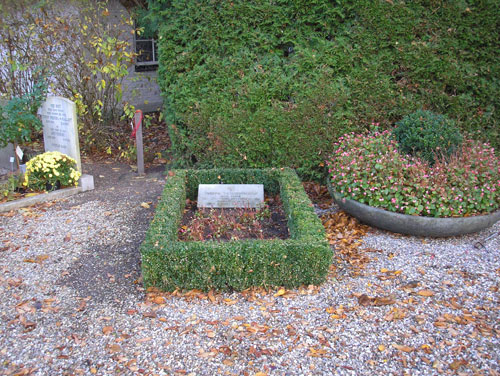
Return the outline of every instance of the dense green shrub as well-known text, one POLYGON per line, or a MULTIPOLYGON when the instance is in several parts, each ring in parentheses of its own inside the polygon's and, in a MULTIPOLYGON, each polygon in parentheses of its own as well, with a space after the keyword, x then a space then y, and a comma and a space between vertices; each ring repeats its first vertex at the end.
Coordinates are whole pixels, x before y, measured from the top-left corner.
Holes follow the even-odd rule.
POLYGON ((289 169, 265 169, 261 170, 241 169, 214 169, 212 170, 174 170, 170 172, 153 220, 141 248, 143 277, 145 285, 171 291, 177 288, 208 290, 212 288, 220 290, 243 290, 252 286, 270 287, 275 286, 296 287, 303 284, 318 284, 325 280, 332 258, 332 252, 326 240, 323 226, 316 215, 310 201, 294 171, 289 169), (272 195, 280 193, 284 210, 287 216, 290 238, 285 240, 243 240, 223 242, 213 241, 178 241, 178 230, 182 217, 186 199, 196 200, 199 182, 214 184, 222 181, 229 184, 246 183, 263 183, 265 192, 272 195))
POLYGON ((459 147, 463 140, 460 130, 456 127, 454 121, 445 116, 433 113, 429 111, 419 110, 401 119, 401 121, 396 123, 397 128, 393 129, 392 134, 398 143, 398 148, 400 152, 413 155, 424 159, 433 165, 437 157, 450 157, 459 147))
POLYGON ((498 99, 500 95, 500 62, 497 56, 500 45, 497 31, 500 27, 500 13, 497 0, 462 2, 361 0, 356 2, 319 0, 312 1, 254 0, 212 1, 149 0, 150 9, 162 26, 160 30, 160 62, 159 79, 169 120, 174 156, 178 165, 254 167, 287 165, 298 167, 297 171, 303 175, 317 169, 333 141, 348 131, 365 129, 374 120, 387 128, 419 108, 449 115, 464 131, 478 131, 496 147, 500 143, 498 99))

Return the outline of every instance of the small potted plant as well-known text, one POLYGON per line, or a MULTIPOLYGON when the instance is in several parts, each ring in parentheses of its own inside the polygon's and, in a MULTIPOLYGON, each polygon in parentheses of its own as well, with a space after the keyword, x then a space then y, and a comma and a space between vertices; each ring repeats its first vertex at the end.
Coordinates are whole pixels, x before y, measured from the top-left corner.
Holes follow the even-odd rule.
POLYGON ((52 191, 62 187, 77 186, 81 174, 76 169, 76 161, 68 156, 56 151, 44 153, 36 156, 28 161, 26 165, 26 169, 25 180, 23 185, 32 190, 37 191, 52 191))
POLYGON ((376 129, 369 133, 344 135, 334 146, 334 152, 327 163, 329 170, 328 186, 332 195, 341 208, 364 222, 390 231, 423 236, 452 236, 479 231, 493 224, 500 219, 500 161, 491 145, 462 137, 450 119, 424 111, 419 111, 402 120, 394 130, 381 132, 376 129))

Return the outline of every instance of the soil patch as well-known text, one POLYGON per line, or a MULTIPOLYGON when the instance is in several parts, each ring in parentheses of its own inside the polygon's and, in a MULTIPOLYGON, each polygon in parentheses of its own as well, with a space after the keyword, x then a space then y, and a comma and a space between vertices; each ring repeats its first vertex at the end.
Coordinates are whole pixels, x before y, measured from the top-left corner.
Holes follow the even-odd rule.
POLYGON ((287 239, 289 236, 286 217, 279 196, 274 197, 265 197, 265 207, 259 209, 245 208, 197 208, 197 201, 187 200, 183 218, 178 232, 180 241, 203 241, 207 240, 224 241, 247 239, 287 239))

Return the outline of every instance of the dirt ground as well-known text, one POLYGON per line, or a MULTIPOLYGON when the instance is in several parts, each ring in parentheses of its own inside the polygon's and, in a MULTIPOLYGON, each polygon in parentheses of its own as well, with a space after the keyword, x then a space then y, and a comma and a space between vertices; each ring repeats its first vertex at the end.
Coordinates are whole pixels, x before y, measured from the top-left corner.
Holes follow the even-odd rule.
POLYGON ((156 166, 146 170, 146 176, 139 176, 129 165, 114 162, 84 163, 82 168, 85 173, 93 175, 95 189, 75 196, 56 205, 63 209, 68 209, 92 201, 117 207, 124 206, 137 207, 141 205, 148 206, 130 216, 123 216, 124 226, 131 229, 132 233, 122 238, 118 237, 105 245, 98 243, 91 244, 87 253, 73 264, 66 277, 62 278, 59 282, 78 291, 78 296, 91 296, 93 302, 112 301, 117 294, 116 290, 110 289, 106 282, 111 274, 116 281, 115 287, 128 292, 137 291, 137 281, 140 277, 140 256, 139 249, 154 213, 154 209, 163 188, 164 180, 164 166, 156 166))

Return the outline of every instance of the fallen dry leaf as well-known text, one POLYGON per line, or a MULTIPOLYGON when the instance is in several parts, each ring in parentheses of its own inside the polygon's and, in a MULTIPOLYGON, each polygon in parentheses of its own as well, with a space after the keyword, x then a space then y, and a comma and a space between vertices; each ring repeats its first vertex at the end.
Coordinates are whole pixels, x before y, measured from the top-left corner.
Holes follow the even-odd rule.
POLYGON ((149 203, 143 202, 139 205, 142 207, 148 209, 150 208, 150 205, 148 204, 149 203))
POLYGON ((452 362, 449 366, 452 370, 456 371, 457 370, 462 366, 465 366, 469 363, 466 360, 462 359, 458 360, 456 360, 452 362))
POLYGON ((156 318, 157 316, 157 314, 153 311, 150 311, 143 313, 143 317, 148 318, 156 318))
POLYGON ((112 353, 120 352, 121 351, 121 347, 117 344, 113 344, 109 346, 108 345, 108 350, 112 353))
POLYGON ((214 331, 208 330, 207 333, 207 337, 210 338, 215 338, 216 335, 214 331))
POLYGON ((373 300, 374 299, 365 294, 363 294, 358 297, 358 304, 362 305, 363 306, 367 306, 372 304, 373 300))
POLYGON ((274 297, 278 297, 283 295, 287 292, 286 291, 284 288, 280 288, 274 295, 274 297))
POLYGON ((378 306, 391 305, 396 303, 396 301, 391 297, 375 297, 373 300, 373 305, 378 306))
POLYGON ((103 334, 107 335, 108 334, 112 332, 113 331, 113 327, 111 326, 104 326, 102 330, 103 334))
POLYGON ((161 296, 157 296, 153 298, 153 302, 156 304, 164 304, 165 302, 165 298, 161 296))
POLYGON ((361 249, 361 243, 360 239, 370 230, 370 227, 363 225, 358 221, 343 211, 337 211, 339 212, 326 214, 321 217, 322 222, 327 234, 327 238, 330 244, 335 246, 337 260, 339 264, 344 264, 347 262, 353 269, 354 275, 360 274, 362 270, 369 261, 368 252, 374 252, 377 250, 369 249, 361 249))
POLYGON ((208 294, 208 297, 211 302, 214 303, 216 302, 216 298, 215 298, 213 290, 210 290, 208 294))
POLYGON ((434 295, 434 292, 430 290, 421 290, 416 293, 419 295, 425 297, 430 297, 434 295))
POLYGON ((394 343, 393 342, 392 347, 393 347, 400 351, 406 352, 408 353, 414 351, 415 349, 411 347, 405 345, 401 345, 394 343))

